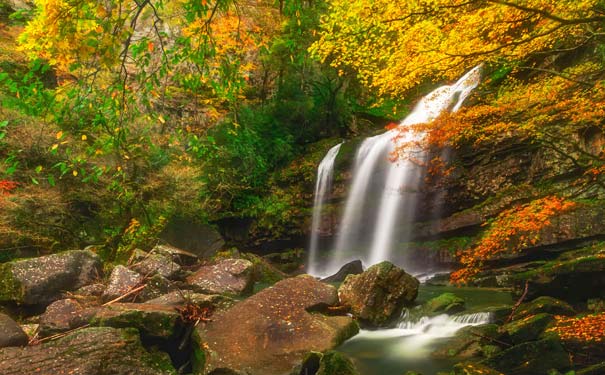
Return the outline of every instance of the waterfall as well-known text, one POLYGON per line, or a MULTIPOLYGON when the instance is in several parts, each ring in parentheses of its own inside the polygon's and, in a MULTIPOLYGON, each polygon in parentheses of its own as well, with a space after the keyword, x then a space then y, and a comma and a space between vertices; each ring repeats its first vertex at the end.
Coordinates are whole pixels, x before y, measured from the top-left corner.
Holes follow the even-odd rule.
MULTIPOLYGON (((392 129, 382 134, 365 139, 357 151, 354 164, 352 181, 336 236, 336 242, 329 261, 321 266, 311 265, 309 272, 316 275, 326 275, 336 272, 345 262, 360 258, 367 266, 386 260, 399 264, 393 251, 397 244, 410 241, 411 228, 425 171, 423 166, 428 156, 422 145, 425 135, 408 128, 413 125, 431 122, 445 110, 457 111, 473 89, 477 86, 480 80, 480 65, 467 73, 454 84, 440 87, 421 99, 414 109, 399 125, 398 129, 392 129), (405 145, 407 158, 394 162, 389 160, 396 148, 405 145)), ((315 253, 317 249, 311 248, 311 254, 315 253)))
POLYGON ((317 170, 317 179, 315 187, 313 211, 309 252, 309 262, 308 273, 313 274, 317 272, 316 267, 318 263, 318 246, 321 227, 321 217, 323 209, 323 205, 327 197, 331 190, 333 175, 334 163, 342 144, 340 143, 330 149, 320 163, 317 170))

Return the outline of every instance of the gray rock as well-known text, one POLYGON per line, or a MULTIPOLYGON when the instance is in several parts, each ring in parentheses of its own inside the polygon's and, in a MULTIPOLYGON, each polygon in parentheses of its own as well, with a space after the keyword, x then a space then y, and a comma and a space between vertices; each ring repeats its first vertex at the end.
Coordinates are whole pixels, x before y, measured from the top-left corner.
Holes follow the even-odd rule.
POLYGON ((203 266, 191 276, 187 278, 187 283, 191 285, 195 290, 203 293, 216 294, 222 294, 224 293, 236 295, 243 295, 251 292, 253 285, 253 265, 250 261, 242 259, 223 259, 214 264, 203 266))
POLYGON ((106 327, 95 327, 78 330, 60 339, 38 345, 21 348, 10 348, 0 349, 0 374, 5 375, 22 375, 26 374, 53 375, 175 375, 176 373, 167 355, 149 353, 142 346, 139 333, 136 329, 118 329, 106 327))
POLYGON ((88 285, 87 285, 76 290, 74 294, 79 296, 88 297, 101 297, 105 291, 105 285, 101 283, 96 283, 88 285))
POLYGON ((174 291, 151 300, 144 303, 148 304, 163 305, 168 306, 179 307, 189 303, 193 304, 199 307, 209 307, 215 309, 225 309, 231 307, 236 302, 232 299, 223 295, 213 294, 205 294, 197 293, 187 290, 180 291, 174 291))
POLYGON ((177 277, 181 272, 181 266, 173 261, 171 256, 159 253, 147 253, 140 250, 136 250, 133 257, 134 263, 131 268, 135 271, 146 277, 149 277, 157 274, 163 277, 170 279, 177 277))
POLYGON ((28 337, 21 327, 12 319, 7 315, 0 313, 0 348, 18 346, 23 346, 27 345, 29 340, 28 337))
POLYGON ((79 250, 74 250, 36 258, 21 260, 0 264, 0 301, 11 301, 23 304, 33 305, 47 304, 62 297, 62 292, 75 290, 83 286, 93 283, 101 274, 101 262, 98 256, 91 251, 79 250))
POLYGON ((72 328, 71 322, 77 314, 77 313, 84 308, 76 301, 72 299, 65 299, 63 300, 59 300, 52 303, 47 307, 45 313, 40 317, 39 328, 40 335, 43 337, 50 336, 57 333, 65 332, 72 328))
POLYGON ((402 307, 414 301, 418 293, 419 281, 400 268, 389 262, 385 261, 371 267, 361 274, 348 276, 338 290, 341 304, 350 308, 353 315, 369 325, 379 326, 387 323, 401 312, 402 307))
POLYGON ((171 291, 177 289, 173 282, 158 274, 156 274, 147 281, 145 287, 137 294, 136 299, 137 302, 144 302, 153 299, 157 298, 171 291))
POLYGON ((143 276, 140 274, 121 265, 118 265, 112 270, 107 287, 103 294, 103 301, 110 301, 127 293, 139 285, 143 280, 143 276))

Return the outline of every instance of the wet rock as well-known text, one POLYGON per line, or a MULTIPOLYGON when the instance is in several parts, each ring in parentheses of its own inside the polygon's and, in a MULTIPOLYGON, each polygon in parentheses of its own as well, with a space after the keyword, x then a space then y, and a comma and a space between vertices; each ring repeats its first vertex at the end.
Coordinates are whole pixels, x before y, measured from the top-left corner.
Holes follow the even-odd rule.
POLYGON ((119 297, 127 293, 139 285, 140 285, 143 280, 143 276, 140 274, 121 265, 118 265, 113 269, 109 278, 108 285, 103 294, 103 301, 109 301, 119 297))
POLYGON ((576 313, 572 306, 565 302, 548 296, 542 296, 530 302, 521 304, 515 312, 513 316, 514 321, 529 316, 542 313, 546 313, 554 315, 574 316, 576 313))
POLYGON ((568 369, 571 365, 570 359, 568 354, 557 340, 549 338, 537 341, 532 341, 519 344, 503 351, 484 361, 484 364, 508 375, 528 375, 545 374, 552 369, 563 370, 568 369))
POLYGON ((450 314, 454 314, 465 310, 465 301, 461 298, 452 293, 444 293, 426 302, 423 308, 425 314, 430 315, 434 315, 443 313, 450 314))
POLYGON ((546 328, 554 319, 552 315, 544 313, 540 313, 540 314, 528 316, 522 319, 516 320, 501 327, 501 331, 507 333, 510 340, 513 344, 517 344, 528 341, 535 340, 544 332, 546 328))
POLYGON ((359 373, 350 359, 342 353, 335 351, 329 351, 325 353, 313 352, 306 355, 301 366, 297 366, 291 373, 291 375, 305 375, 309 374, 322 375, 359 375, 359 373))
MULTIPOLYGON (((6 314, 0 313, 0 348, 9 347, 20 346, 24 346, 28 344, 29 338, 20 326, 12 319, 6 314)), ((0 369, 2 368, 0 365, 0 369)))
POLYGON ((94 327, 76 331, 60 339, 39 345, 22 348, 10 348, 0 349, 0 374, 5 375, 19 375, 28 374, 51 375, 173 375, 177 374, 166 355, 153 355, 146 351, 141 344, 138 331, 134 329, 117 329, 106 327, 94 327))
POLYGON ((140 250, 136 250, 133 256, 133 260, 134 264, 132 264, 131 269, 146 277, 150 277, 157 274, 168 279, 178 278, 181 274, 181 266, 173 261, 171 256, 159 253, 147 253, 140 250))
POLYGON ((438 358, 455 358, 459 360, 464 360, 483 356, 483 346, 498 342, 501 335, 498 331, 498 326, 494 324, 486 324, 484 325, 465 327, 459 330, 454 337, 448 340, 440 346, 437 350, 432 353, 432 356, 438 358))
POLYGON ((202 266, 192 275, 187 278, 187 283, 191 285, 196 291, 211 294, 224 294, 243 295, 251 292, 253 285, 253 265, 250 261, 242 259, 223 259, 214 264, 202 266))
POLYGON ((388 322, 400 313, 402 307, 414 301, 417 296, 419 284, 418 280, 401 269, 389 262, 385 261, 371 267, 361 274, 348 276, 338 290, 341 304, 350 308, 353 315, 364 322, 377 326, 382 325, 388 322))
POLYGON ((43 315, 40 317, 39 328, 40 336, 45 337, 67 331, 72 328, 72 322, 77 315, 83 308, 76 300, 70 299, 65 299, 56 301, 49 305, 43 315))
POLYGON ((345 280, 346 276, 350 275, 354 275, 361 274, 363 271, 362 261, 358 260, 354 260, 342 266, 335 274, 321 280, 324 282, 341 282, 345 280))
POLYGON ((93 283, 101 275, 101 262, 98 256, 91 251, 81 250, 74 250, 41 257, 16 261, 0 264, 0 301, 12 301, 23 304, 32 305, 47 304, 55 300, 60 299, 63 292, 75 290, 83 286, 93 283))
POLYGON ((242 258, 251 261, 254 267, 253 270, 253 277, 254 281, 262 283, 271 285, 288 277, 289 276, 280 270, 266 259, 255 254, 248 253, 244 253, 240 255, 242 258))
POLYGON ((333 306, 338 304, 337 291, 333 286, 320 282, 307 274, 293 278, 285 279, 237 304, 228 310, 216 313, 205 327, 197 326, 194 336, 196 344, 194 357, 196 373, 245 373, 250 375, 289 374, 292 368, 300 364, 305 354, 311 351, 322 352, 332 349, 358 332, 358 325, 348 316, 326 316, 319 313, 310 313, 316 306, 333 306))

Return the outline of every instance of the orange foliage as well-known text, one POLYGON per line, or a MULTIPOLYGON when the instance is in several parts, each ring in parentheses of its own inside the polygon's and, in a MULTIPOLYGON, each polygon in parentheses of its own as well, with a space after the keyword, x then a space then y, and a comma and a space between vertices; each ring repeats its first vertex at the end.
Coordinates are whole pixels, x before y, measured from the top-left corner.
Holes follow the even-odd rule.
POLYGON ((537 243, 541 230, 551 225, 551 218, 575 207, 575 203, 556 196, 547 196, 519 206, 503 211, 493 220, 487 223, 489 227, 480 240, 475 246, 464 250, 458 253, 459 261, 465 267, 451 274, 452 281, 456 283, 465 283, 480 271, 485 261, 491 259, 504 252, 518 252, 537 243))
POLYGON ((18 186, 18 183, 13 181, 5 180, 0 180, 0 195, 7 195, 18 186))
POLYGON ((554 332, 563 340, 576 340, 586 342, 601 343, 605 338, 605 312, 600 312, 600 313, 589 315, 582 317, 575 317, 555 316, 555 323, 554 327, 548 329, 547 332, 554 332))

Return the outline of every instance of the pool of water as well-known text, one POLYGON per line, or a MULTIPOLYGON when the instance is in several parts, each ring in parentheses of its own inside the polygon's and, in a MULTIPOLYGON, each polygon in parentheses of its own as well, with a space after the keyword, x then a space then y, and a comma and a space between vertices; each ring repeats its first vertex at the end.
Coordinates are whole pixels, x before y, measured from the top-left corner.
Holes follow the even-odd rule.
MULTIPOLYGON (((373 331, 364 330, 337 349, 347 354, 355 361, 361 375, 370 375, 403 374, 407 371, 416 371, 426 375, 434 375, 440 371, 449 371, 455 362, 445 359, 432 358, 431 353, 453 336, 456 331, 468 324, 455 321, 448 317, 443 315, 412 324, 403 324, 393 328, 373 331)), ((509 292, 500 290, 476 288, 460 288, 422 285, 419 290, 418 303, 424 302, 445 292, 451 292, 465 299, 467 308, 474 311, 492 306, 512 304, 512 298, 509 292)), ((480 324, 478 319, 475 324, 480 324)))

